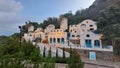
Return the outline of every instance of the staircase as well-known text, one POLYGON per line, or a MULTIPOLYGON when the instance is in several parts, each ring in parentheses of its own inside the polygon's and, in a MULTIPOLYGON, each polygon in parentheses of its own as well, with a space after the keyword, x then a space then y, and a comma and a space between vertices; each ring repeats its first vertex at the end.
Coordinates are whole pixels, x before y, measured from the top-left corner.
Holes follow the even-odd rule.
MULTIPOLYGON (((47 57, 50 47, 51 47, 51 49, 52 57, 56 57, 56 49, 58 49, 58 55, 59 57, 63 57, 63 49, 59 48, 55 46, 50 46, 52 45, 39 43, 36 45, 38 45, 40 49, 40 52, 43 56, 44 47, 46 48, 45 52, 47 57)), ((65 52, 65 57, 69 57, 70 55, 70 53, 66 51, 65 52)))

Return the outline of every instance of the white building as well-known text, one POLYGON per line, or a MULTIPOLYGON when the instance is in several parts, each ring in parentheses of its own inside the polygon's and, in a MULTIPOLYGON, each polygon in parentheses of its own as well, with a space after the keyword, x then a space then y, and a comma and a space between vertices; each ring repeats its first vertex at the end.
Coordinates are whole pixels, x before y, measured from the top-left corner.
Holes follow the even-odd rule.
POLYGON ((33 41, 37 38, 41 38, 42 40, 42 41, 46 39, 47 40, 49 45, 62 46, 68 46, 68 42, 69 40, 69 44, 76 47, 76 44, 77 44, 78 49, 79 48, 88 48, 95 49, 93 48, 102 49, 101 36, 102 36, 101 34, 97 34, 95 31, 97 30, 97 27, 96 22, 93 21, 88 19, 89 20, 85 20, 78 24, 74 25, 70 25, 69 28, 70 37, 66 36, 68 35, 66 31, 65 33, 65 30, 68 29, 68 23, 66 18, 62 18, 60 24, 60 29, 55 29, 55 26, 52 24, 48 25, 44 30, 44 32, 42 28, 36 28, 38 29, 33 32, 34 28, 32 25, 28 30, 28 34, 27 32, 24 36, 25 40, 29 41, 27 40, 33 41), (73 42, 77 42, 77 43, 75 43, 73 42))
POLYGON ((72 40, 77 39, 80 41, 80 45, 83 47, 89 48, 100 47, 98 48, 102 47, 101 40, 100 41, 101 35, 99 34, 95 34, 94 32, 97 28, 96 22, 95 22, 91 20, 84 20, 84 21, 76 25, 70 25, 69 28, 70 34, 71 34, 69 39, 74 39, 72 40))

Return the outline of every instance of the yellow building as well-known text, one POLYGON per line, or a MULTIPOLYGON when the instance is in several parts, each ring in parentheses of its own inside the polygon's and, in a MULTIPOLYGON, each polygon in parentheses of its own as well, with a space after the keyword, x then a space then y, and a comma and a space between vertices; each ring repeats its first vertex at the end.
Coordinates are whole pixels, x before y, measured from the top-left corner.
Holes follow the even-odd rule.
POLYGON ((65 45, 67 42, 67 33, 65 32, 61 29, 55 29, 51 31, 48 35, 48 40, 51 46, 52 45, 62 45, 60 44, 65 45))

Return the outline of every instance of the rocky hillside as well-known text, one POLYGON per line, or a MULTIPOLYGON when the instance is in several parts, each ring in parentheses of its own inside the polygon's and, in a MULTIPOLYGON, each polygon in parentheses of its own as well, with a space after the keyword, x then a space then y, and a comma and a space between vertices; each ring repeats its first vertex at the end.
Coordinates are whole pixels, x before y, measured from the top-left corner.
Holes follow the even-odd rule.
POLYGON ((88 8, 83 11, 82 15, 85 16, 90 15, 88 16, 94 20, 98 20, 98 19, 100 15, 101 14, 99 14, 101 10, 103 10, 112 5, 115 5, 120 6, 120 0, 95 0, 95 2, 88 8))

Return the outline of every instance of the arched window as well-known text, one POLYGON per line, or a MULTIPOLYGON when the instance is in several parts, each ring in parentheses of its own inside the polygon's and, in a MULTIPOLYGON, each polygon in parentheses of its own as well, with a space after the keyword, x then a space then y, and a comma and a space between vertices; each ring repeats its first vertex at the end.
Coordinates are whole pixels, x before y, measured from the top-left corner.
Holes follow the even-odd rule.
POLYGON ((57 38, 57 42, 60 43, 60 38, 57 38))
POLYGON ((64 44, 65 42, 64 38, 61 38, 61 43, 64 44))
POLYGON ((95 48, 96 47, 100 47, 100 41, 99 40, 95 40, 94 43, 95 48))
POLYGON ((52 43, 52 38, 50 38, 50 43, 52 43))
POLYGON ((86 27, 86 24, 81 24, 81 27, 84 28, 86 27))
POLYGON ((86 38, 85 43, 88 48, 92 48, 92 44, 91 39, 87 39, 86 38))
POLYGON ((56 39, 54 38, 53 37, 53 42, 56 43, 56 39))

